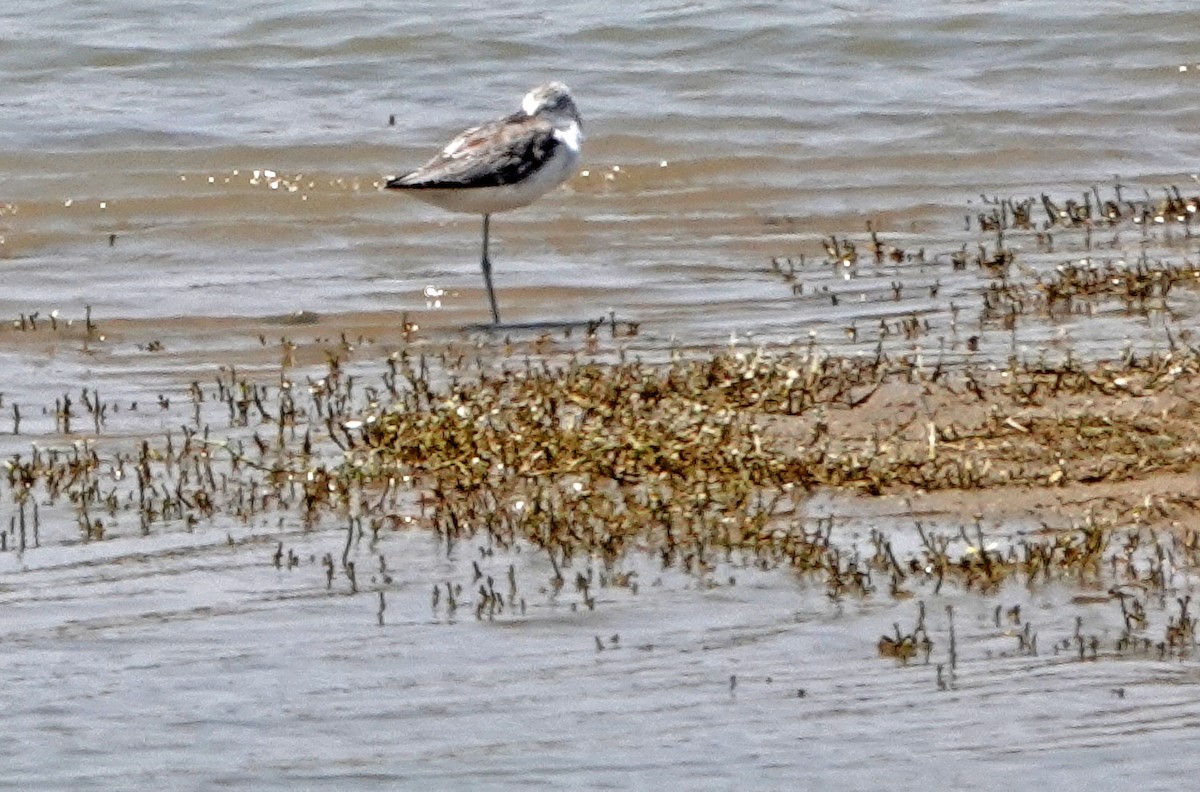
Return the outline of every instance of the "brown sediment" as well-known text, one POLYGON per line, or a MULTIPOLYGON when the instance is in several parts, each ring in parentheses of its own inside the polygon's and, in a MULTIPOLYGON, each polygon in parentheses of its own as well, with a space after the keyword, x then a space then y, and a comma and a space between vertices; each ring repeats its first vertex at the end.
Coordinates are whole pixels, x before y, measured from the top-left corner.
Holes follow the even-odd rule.
MULTIPOLYGON (((636 329, 598 324, 575 334, 463 327, 460 315, 380 312, 326 314, 299 312, 257 318, 61 321, 31 314, 0 329, 7 346, 27 353, 83 348, 91 359, 163 355, 178 371, 203 370, 205 378, 158 402, 165 415, 172 399, 192 406, 191 420, 164 437, 104 436, 114 409, 93 390, 61 395, 50 410, 55 430, 9 458, 6 478, 17 510, 6 538, 24 548, 43 508, 67 509, 83 542, 126 532, 132 515, 141 531, 229 520, 287 519, 307 527, 345 524, 345 546, 322 561, 329 588, 338 569, 353 593, 366 587, 351 548, 401 527, 421 527, 448 545, 474 538, 496 547, 534 546, 553 568, 552 596, 574 581, 581 606, 596 607, 596 582, 571 568, 573 558, 600 562, 607 586, 637 587, 619 566, 628 553, 648 554, 705 578, 724 562, 785 569, 822 586, 832 601, 884 592, 899 600, 948 585, 993 593, 1008 581, 1067 580, 1131 609, 1122 586, 1174 592, 1165 553, 1190 574, 1200 565, 1200 541, 1186 519, 1196 512, 1200 352, 1169 336, 1164 352, 1113 351, 1109 359, 947 356, 877 347, 856 356, 819 347, 654 349, 648 361, 634 359, 624 343, 636 329), (806 514, 814 495, 830 495, 862 512, 889 515, 889 531, 873 530, 866 550, 834 535, 833 520, 806 514), (1021 523, 1000 547, 991 547, 983 524, 1021 523), (910 548, 892 546, 902 520, 910 548)), ((1117 298, 1136 314, 1197 277, 1188 263, 1088 266, 1030 277, 1002 238, 928 259, 901 237, 871 229, 865 239, 825 237, 828 267, 908 265, 977 270, 985 288, 1010 296, 1006 316, 1045 318, 1061 305, 1117 298)), ((514 613, 515 582, 506 596, 477 572, 465 591, 446 581, 447 608, 471 604, 478 619, 514 613)), ((882 654, 908 662, 927 634, 897 630, 877 647, 882 654)), ((1161 654, 1185 655, 1192 617, 1183 606, 1161 654)), ((907 338, 929 331, 915 309, 896 324, 907 338)), ((513 298, 546 302, 547 290, 512 290, 513 298)), ((774 261, 774 274, 794 279, 794 262, 774 261)), ((911 293, 897 275, 890 288, 896 303, 911 293)), ((13 404, 13 434, 28 432, 13 404)), ((1036 636, 1023 635, 1022 651, 1036 651, 1036 636)), ((1084 224, 1077 208, 1060 223, 1084 224)))
MULTIPOLYGON (((350 462, 336 476, 338 490, 414 484, 423 491, 421 520, 449 544, 482 534, 501 547, 529 543, 547 552, 559 582, 574 557, 600 558, 609 569, 629 551, 648 552, 701 576, 735 555, 767 568, 780 566, 821 582, 832 600, 887 590, 894 599, 912 597, 914 584, 995 592, 1007 581, 1069 580, 1088 588, 1110 588, 1109 598, 1127 606, 1120 586, 1172 591, 1164 551, 1189 570, 1200 560, 1200 539, 1180 522, 1200 501, 1188 494, 1197 472, 1197 435, 1192 404, 1200 383, 1200 358, 1190 351, 1105 364, 1020 367, 985 374, 971 370, 944 372, 886 358, 850 360, 815 353, 772 355, 761 350, 659 364, 524 363, 505 371, 462 372, 445 387, 433 388, 412 359, 396 360, 400 397, 391 407, 369 413, 345 439, 350 462), (853 551, 832 537, 833 521, 805 519, 807 496, 817 491, 841 491, 894 507, 893 518, 913 520, 920 542, 917 552, 896 550, 887 532, 871 531, 872 555, 853 551), (1024 533, 989 547, 981 522, 1021 521, 1024 533), (958 523, 949 534, 921 526, 931 512, 958 523), (1138 552, 1142 544, 1157 548, 1159 561, 1138 552)), ((879 654, 908 662, 928 636, 898 631, 879 642, 879 654)), ((1162 653, 1189 655, 1188 637, 1163 642, 1162 653)), ((1036 653, 1036 636, 1022 634, 1022 651, 1036 653)), ((1179 624, 1192 625, 1185 605, 1179 624)))
MULTIPOLYGON (((1200 353, 1187 348, 1108 361, 1011 362, 1007 367, 943 366, 915 355, 843 357, 816 348, 726 350, 649 363, 616 356, 610 364, 578 357, 590 339, 490 343, 488 359, 471 343, 394 350, 368 385, 345 368, 376 356, 350 340, 325 338, 320 317, 260 319, 261 327, 318 330, 325 368, 296 382, 287 349, 265 382, 231 366, 173 398, 193 406, 193 420, 162 437, 105 436, 116 407, 94 391, 63 395, 53 406, 55 433, 5 461, 7 485, 16 510, 2 548, 20 550, 40 542, 39 524, 48 511, 69 509, 82 541, 100 541, 128 530, 131 517, 143 533, 173 525, 195 530, 208 523, 288 518, 308 527, 339 522, 346 526, 340 566, 326 553, 323 584, 331 588, 338 573, 351 594, 368 589, 350 549, 395 529, 420 527, 450 546, 472 538, 498 548, 533 546, 551 562, 550 597, 573 583, 579 606, 597 608, 596 586, 638 587, 620 565, 628 554, 647 554, 706 579, 724 562, 785 569, 822 587, 831 601, 886 593, 898 601, 949 586, 992 594, 1009 581, 1066 581, 1123 609, 1126 626, 1113 650, 1190 657, 1195 621, 1184 604, 1155 642, 1140 619, 1151 595, 1175 591, 1170 571, 1200 566, 1200 539, 1185 518, 1197 511, 1195 402, 1200 394, 1200 353), (857 549, 834 535, 833 519, 808 517, 810 497, 831 492, 863 513, 887 514, 889 530, 871 530, 869 547, 857 549), (988 526, 1019 522, 1022 530, 994 546, 983 533, 988 526), (571 565, 583 558, 605 569, 596 581, 571 565), (908 547, 894 546, 900 523, 912 525, 908 547)), ((512 579, 507 596, 478 571, 466 589, 446 581, 447 609, 469 604, 478 619, 509 618, 524 610, 512 579)), ((906 663, 931 652, 931 639, 920 627, 880 640, 878 652, 906 663)), ((12 329, 13 337, 87 333, 87 319, 66 330, 12 329)), ((1102 644, 1082 634, 1066 648, 1095 659, 1102 644)), ((299 567, 301 561, 279 544, 274 564, 299 567)), ((1036 653, 1036 634, 1021 633, 1021 652, 1036 653)))
POLYGON ((637 363, 604 366, 579 364, 555 372, 539 369, 459 384, 447 393, 427 397, 428 413, 407 409, 381 414, 367 438, 374 465, 397 465, 418 473, 478 469, 478 477, 455 485, 467 489, 492 485, 496 463, 509 483, 567 475, 621 483, 714 491, 739 480, 748 495, 757 488, 841 489, 872 495, 1097 487, 1194 472, 1200 440, 1193 407, 1200 385, 1196 356, 1186 352, 1108 365, 1064 364, 1055 368, 1013 367, 1000 373, 923 371, 883 357, 865 362, 814 355, 775 356, 761 351, 656 367, 637 363), (412 435, 430 440, 409 444, 412 435), (437 408, 452 403, 455 413, 437 408))

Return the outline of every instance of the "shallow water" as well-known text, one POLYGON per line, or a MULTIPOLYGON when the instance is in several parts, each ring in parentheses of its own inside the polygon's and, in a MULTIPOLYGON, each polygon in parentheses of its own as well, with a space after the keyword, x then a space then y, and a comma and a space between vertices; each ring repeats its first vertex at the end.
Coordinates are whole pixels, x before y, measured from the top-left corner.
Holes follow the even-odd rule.
MULTIPOLYGON (((1041 657, 1016 652, 1015 630, 993 628, 990 601, 972 597, 928 598, 935 663, 947 663, 948 623, 941 604, 955 604, 959 661, 954 689, 939 692, 933 664, 902 665, 877 657, 871 638, 917 616, 914 602, 854 601, 837 608, 789 576, 733 566, 719 569, 704 583, 635 558, 626 566, 644 582, 639 592, 601 588, 595 610, 584 609, 578 596, 537 594, 550 572, 543 558, 499 554, 482 559, 474 546, 448 556, 423 534, 399 533, 356 555, 363 569, 384 553, 395 580, 386 586, 384 624, 378 624, 375 594, 350 595, 340 575, 329 592, 310 559, 339 543, 331 531, 251 530, 234 526, 200 535, 165 535, 38 551, 4 559, 6 678, 0 696, 14 733, 1 749, 6 781, 18 788, 122 789, 147 787, 168 779, 246 789, 601 787, 613 788, 786 786, 1004 789, 1014 776, 1057 784, 1112 783, 1167 788, 1193 769, 1187 749, 1200 725, 1195 664, 1143 658, 1083 662, 1048 645, 1070 636, 1076 613, 1107 637, 1115 627, 1099 606, 1072 606, 1069 591, 1056 586, 1001 591, 998 601, 1023 607, 1044 639, 1041 657), (499 580, 512 562, 529 611, 483 621, 430 604, 429 587, 469 573, 472 557, 499 580), (304 559, 294 570, 273 570, 268 559, 278 539, 304 559)), ((868 525, 848 519, 846 534, 868 525)))
MULTIPOLYGON (((295 377, 319 376, 323 348, 350 343, 370 372, 402 339, 402 313, 421 325, 415 340, 499 354, 500 338, 464 328, 487 317, 477 264, 479 223, 378 191, 381 177, 417 166, 460 128, 513 110, 528 87, 552 77, 572 85, 586 121, 585 171, 531 207, 495 218, 493 246, 501 311, 510 322, 616 316, 639 325, 638 335, 602 340, 598 355, 657 355, 729 342, 808 342, 871 354, 876 344, 962 358, 973 335, 982 355, 1165 346, 1165 329, 1187 327, 1198 311, 1195 293, 1177 289, 1168 312, 1137 314, 1114 309, 996 328, 979 319, 980 271, 949 266, 982 195, 1076 197, 1096 183, 1109 195, 1115 174, 1132 194, 1192 184, 1199 75, 1191 3, 1057 5, 1015 2, 819 3, 794 13, 755 3, 517 4, 410 4, 403 15, 383 5, 335 2, 61 2, 0 9, 0 274, 0 319, 38 313, 38 331, 0 331, 0 457, 89 437, 86 416, 69 435, 55 431, 54 400, 90 387, 120 406, 103 430, 104 453, 190 424, 189 382, 210 384, 223 364, 279 380, 282 337, 298 342, 295 377), (825 266, 820 240, 832 234, 865 243, 867 221, 890 243, 927 256, 892 265, 825 266), (772 256, 807 259, 791 282, 770 267, 772 256), (912 315, 931 324, 915 339, 893 329, 912 315), (100 334, 83 340, 84 306, 90 306, 100 334), (66 334, 46 327, 52 310, 75 325, 66 334)), ((319 557, 341 551, 340 525, 222 521, 142 535, 120 520, 105 542, 81 543, 71 509, 45 510, 39 548, 0 553, 0 700, 9 738, 0 743, 0 785, 26 789, 227 788, 285 789, 598 787, 1004 789, 1027 783, 1173 789, 1200 767, 1189 751, 1200 727, 1196 664, 1135 657, 1090 664, 1059 655, 1018 656, 982 597, 926 598, 939 662, 946 662, 944 603, 958 609, 958 688, 939 692, 933 667, 878 658, 877 636, 915 619, 915 603, 882 598, 833 606, 812 586, 785 574, 723 568, 706 584, 635 557, 641 590, 605 589, 595 611, 539 591, 550 575, 543 558, 489 558, 497 580, 514 563, 530 610, 492 622, 431 607, 430 587, 470 576, 473 546, 449 555, 423 534, 400 532, 356 551, 364 592, 352 597, 340 576, 328 593, 319 557), (279 540, 302 557, 298 569, 276 571, 270 559, 279 540), (388 603, 381 627, 371 576, 388 603), (392 583, 376 574, 378 553, 387 557, 392 583)), ((1065 260, 1195 256, 1186 231, 1123 229, 1089 248, 1080 231, 1063 231, 1049 251, 1028 232, 1009 235, 1026 273, 1050 271, 1065 260)), ((1023 603, 1049 644, 1070 636, 1081 613, 1092 631, 1112 636, 1112 614, 1070 606, 1071 590, 1001 591, 1004 605, 1023 603)), ((903 535, 911 521, 834 499, 812 509, 836 515, 851 544, 877 526, 903 535)), ((0 527, 18 518, 4 486, 0 527)))
POLYGON ((514 322, 620 312, 665 338, 714 340, 738 331, 784 340, 815 330, 836 341, 840 329, 813 299, 799 299, 765 272, 769 256, 819 252, 816 241, 827 234, 863 234, 867 220, 900 244, 954 251, 963 216, 980 194, 1070 196, 1119 174, 1134 190, 1190 181, 1197 82, 1187 3, 1162 3, 1152 12, 1115 3, 1047 9, 1023 3, 925 2, 883 10, 872 3, 821 4, 789 16, 768 5, 725 3, 641 3, 620 8, 501 5, 486 12, 429 4, 401 15, 387 8, 338 3, 204 5, 122 2, 104 7, 65 1, 37 14, 7 9, 0 119, 1 233, 6 285, 0 313, 80 309, 88 302, 104 317, 143 318, 424 310, 426 286, 449 290, 440 310, 458 322, 485 317, 478 267, 478 218, 453 216, 377 189, 382 176, 417 166, 460 128, 511 111, 530 84, 555 76, 574 87, 587 124, 586 175, 527 209, 496 218, 494 255, 504 317, 514 322))

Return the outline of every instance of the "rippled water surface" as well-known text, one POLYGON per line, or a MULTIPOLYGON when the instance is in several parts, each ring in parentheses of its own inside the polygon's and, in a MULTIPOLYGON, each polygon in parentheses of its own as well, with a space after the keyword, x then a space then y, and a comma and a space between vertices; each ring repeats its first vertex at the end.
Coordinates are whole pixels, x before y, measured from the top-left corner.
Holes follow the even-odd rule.
POLYGON ((829 318, 769 280, 763 271, 768 256, 810 252, 825 234, 863 232, 867 220, 916 244, 958 246, 947 239, 978 195, 1072 194, 1118 175, 1140 187, 1183 181, 1193 169, 1198 79, 1189 5, 1162 3, 1132 12, 1123 4, 1056 5, 956 2, 818 4, 790 13, 771 5, 712 3, 543 6, 499 4, 486 12, 439 3, 400 12, 384 4, 63 3, 30 11, 3 12, 0 161, 7 212, 0 217, 6 284, 0 307, 10 312, 92 304, 100 315, 141 318, 423 309, 426 285, 452 291, 442 305, 455 322, 484 317, 478 273, 478 222, 376 191, 381 176, 414 167, 464 126, 512 111, 527 87, 554 76, 572 85, 587 123, 586 174, 528 209, 496 218, 494 255, 505 318, 524 321, 617 310, 666 336, 723 337, 733 330, 797 337, 829 318))
MULTIPOLYGON (((0 336, 0 451, 8 458, 35 443, 71 447, 53 424, 54 399, 89 387, 129 406, 107 424, 115 439, 176 430, 191 414, 183 389, 229 363, 278 379, 278 338, 354 343, 384 355, 398 347, 405 317, 441 341, 488 317, 478 267, 479 223, 379 191, 382 177, 418 166, 460 128, 513 111, 527 88, 552 77, 571 85, 586 122, 584 170, 533 206, 493 218, 492 251, 503 318, 523 323, 614 315, 639 326, 629 348, 650 356, 739 339, 968 354, 966 343, 996 358, 1071 342, 1094 354, 1164 344, 1165 327, 1188 327, 1200 306, 1182 289, 1168 312, 1134 316, 1120 311, 998 328, 978 319, 979 270, 950 267, 952 254, 978 242, 964 223, 986 196, 1078 198, 1089 190, 1157 199, 1165 185, 1195 188, 1200 78, 1194 4, 974 2, 668 3, 439 3, 64 1, 0 7, 0 320, 83 321, 87 305, 104 334, 85 343, 12 330, 0 336), (822 240, 833 234, 866 245, 868 225, 911 255, 890 264, 824 265, 822 240), (929 323, 918 339, 894 329, 906 316, 929 323), (802 262, 787 279, 770 261, 802 262)), ((514 563, 529 585, 527 615, 490 623, 430 609, 430 586, 470 572, 478 547, 449 554, 419 533, 389 535, 383 546, 392 578, 383 626, 373 596, 330 595, 316 559, 340 546, 338 525, 224 524, 82 544, 69 510, 46 514, 41 548, 0 554, 0 706, 7 723, 0 749, 0 786, 28 789, 681 788, 1008 789, 1014 786, 1175 789, 1194 775, 1200 700, 1196 665, 1135 659, 1089 665, 1006 655, 985 601, 958 601, 964 658, 959 688, 938 692, 932 669, 882 662, 873 643, 897 621, 912 622, 915 604, 878 601, 837 607, 785 574, 723 568, 712 587, 641 558, 641 592, 606 594, 594 612, 536 590, 549 573, 539 558, 494 558, 491 575, 514 563), (269 559, 281 539, 305 559, 297 570, 276 570, 269 559)), ((1028 275, 1076 258, 1196 257, 1189 229, 1104 231, 1102 241, 1065 229, 1050 246, 1031 231, 1009 235, 1028 275)), ((1035 611, 1046 634, 1071 635, 1070 591, 1006 592, 1035 611)), ((849 544, 899 517, 866 518, 833 501, 849 544)), ((18 515, 5 492, 0 517, 11 533, 18 515)), ((321 355, 309 353, 299 371, 318 371, 321 355)))

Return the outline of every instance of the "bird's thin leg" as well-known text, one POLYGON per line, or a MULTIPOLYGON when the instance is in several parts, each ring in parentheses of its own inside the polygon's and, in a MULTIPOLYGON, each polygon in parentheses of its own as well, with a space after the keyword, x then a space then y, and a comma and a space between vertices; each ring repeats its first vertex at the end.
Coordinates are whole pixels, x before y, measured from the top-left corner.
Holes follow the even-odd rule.
POLYGON ((481 266, 488 295, 493 320, 493 324, 499 324, 500 320, 492 282, 491 265, 488 254, 490 214, 483 214, 483 232, 481 266))

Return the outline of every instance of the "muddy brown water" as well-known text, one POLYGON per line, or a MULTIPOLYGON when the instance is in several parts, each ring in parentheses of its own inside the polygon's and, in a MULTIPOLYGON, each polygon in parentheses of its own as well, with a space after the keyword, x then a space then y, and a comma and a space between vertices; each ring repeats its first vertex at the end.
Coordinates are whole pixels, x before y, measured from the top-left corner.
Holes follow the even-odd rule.
MULTIPOLYGON (((0 10, 0 320, 0 457, 92 441, 104 459, 192 424, 191 382, 207 390, 227 367, 276 385, 286 356, 295 381, 321 376, 327 350, 344 350, 366 382, 397 349, 499 357, 572 353, 664 359, 729 345, 813 345, 851 355, 888 351, 954 361, 1164 349, 1195 325, 1196 291, 1176 288, 1161 310, 1127 311, 1117 304, 1003 325, 981 320, 979 292, 991 281, 978 267, 953 268, 954 252, 994 240, 963 220, 987 208, 980 196, 1077 198, 1089 190, 1158 199, 1165 184, 1193 194, 1200 78, 1190 4, 1045 6, 1017 2, 817 3, 796 11, 749 3, 414 5, 403 10, 342 2, 165 4, 122 0, 104 7, 72 2, 0 10), (553 76, 573 87, 587 126, 583 171, 534 206, 494 218, 493 253, 502 316, 514 323, 615 316, 627 325, 588 348, 581 334, 485 333, 476 218, 451 216, 378 190, 382 176, 416 166, 461 127, 511 111, 527 87, 553 76), (87 388, 115 406, 98 437, 83 414, 68 435, 55 426, 54 401, 87 388), (867 256, 867 222, 910 257, 878 265, 867 256), (855 240, 861 259, 851 267, 825 263, 823 238, 855 240), (906 336, 908 318, 929 325, 906 336)), ((593 611, 572 591, 553 596, 547 560, 527 550, 485 557, 474 544, 447 550, 419 531, 397 531, 357 548, 360 594, 341 577, 327 590, 320 557, 341 551, 345 532, 333 518, 306 528, 293 512, 157 526, 145 537, 127 514, 112 520, 105 540, 84 542, 71 504, 42 504, 39 546, 15 552, 15 493, 1 483, 0 520, 9 548, 0 555, 0 786, 25 789, 250 788, 258 789, 669 788, 1005 789, 1017 786, 1174 789, 1194 775, 1200 703, 1196 662, 1132 654, 1087 661, 1052 647, 1082 629, 1110 644, 1121 627, 1112 605, 1080 600, 1077 585, 1009 586, 989 596, 917 587, 911 600, 879 594, 832 603, 814 582, 732 561, 699 578, 634 554, 622 562, 640 587, 602 589, 593 611), (430 605, 431 586, 471 579, 474 560, 500 581, 512 563, 528 608, 492 621, 430 605), (935 646, 928 665, 879 657, 878 636, 912 624, 923 600, 935 646), (1020 605, 1042 638, 1039 654, 1020 653, 1014 627, 994 625, 994 607, 1020 605), (948 605, 954 606, 958 664, 953 686, 939 689, 936 666, 948 664, 948 605), (292 570, 271 564, 279 541, 301 560, 292 570)), ((1048 246, 1031 231, 1007 235, 1025 280, 1069 262, 1187 261, 1200 255, 1187 227, 1059 229, 1048 246)), ((952 534, 980 503, 894 498, 871 503, 824 493, 805 506, 808 520, 830 517, 844 546, 865 550, 872 528, 914 548, 913 513, 952 534)), ((987 535, 999 544, 1037 533, 1041 516, 1068 522, 1084 511, 1035 496, 1018 508, 984 500, 987 535)), ((1196 585, 1194 570, 1180 569, 1155 624, 1196 585)), ((209 400, 203 417, 216 435, 246 436, 209 400)))

